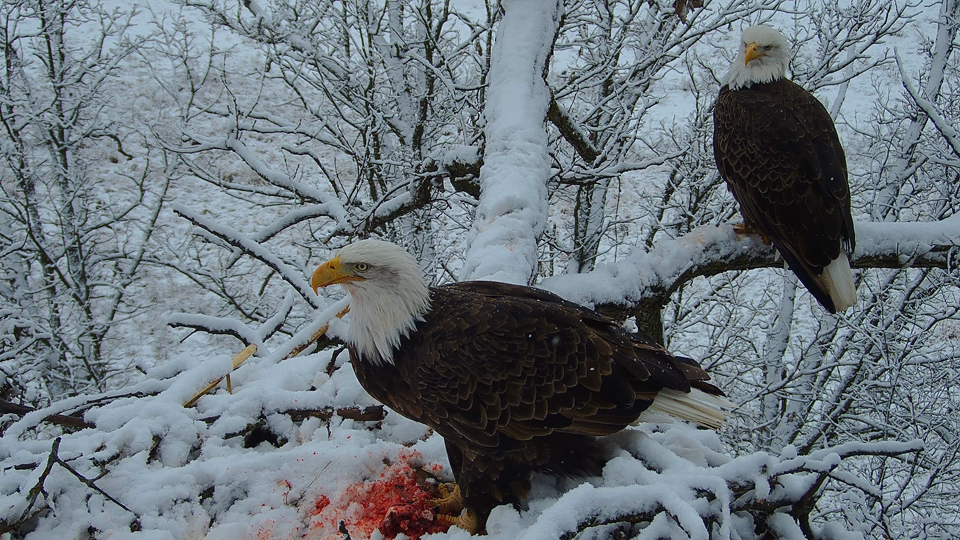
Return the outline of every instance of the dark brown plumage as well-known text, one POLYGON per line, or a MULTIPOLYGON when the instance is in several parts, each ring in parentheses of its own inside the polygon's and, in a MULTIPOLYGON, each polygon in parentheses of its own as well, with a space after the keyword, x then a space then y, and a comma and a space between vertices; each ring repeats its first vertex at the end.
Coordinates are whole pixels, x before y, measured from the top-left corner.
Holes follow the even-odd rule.
MULTIPOLYGON (((673 402, 700 410, 685 415, 667 403, 659 409, 716 427, 724 420, 715 397, 720 391, 705 381, 710 377, 694 361, 674 356, 642 335, 628 333, 608 318, 540 289, 490 282, 463 282, 429 289, 429 306, 406 334, 400 337, 389 359, 379 357, 376 351, 351 344, 351 361, 360 383, 373 397, 403 415, 431 427, 444 438, 448 455, 467 511, 481 531, 492 508, 503 503, 521 504, 530 488, 531 471, 574 476, 600 474, 604 458, 596 437, 616 433, 635 421, 667 388, 678 393, 673 402), (701 398, 685 401, 693 388, 701 398)), ((336 259, 320 267, 314 277, 314 286, 347 282, 354 304, 372 310, 371 293, 357 288, 373 286, 375 279, 392 280, 396 272, 384 270, 382 278, 372 276, 378 262, 345 251, 336 259), (348 283, 344 267, 359 262, 365 270, 357 281, 348 283)), ((358 319, 351 320, 351 332, 358 319)))
POLYGON ((430 289, 432 309, 409 336, 402 339, 392 366, 376 366, 351 350, 351 360, 360 383, 373 397, 407 417, 430 426, 444 438, 452 466, 467 507, 474 508, 482 521, 497 504, 521 503, 530 487, 528 474, 533 471, 579 476, 600 474, 604 457, 594 437, 616 433, 635 421, 664 387, 687 393, 693 384, 712 393, 720 392, 706 382, 708 376, 693 361, 679 359, 638 335, 629 336, 606 318, 540 290, 492 282, 465 282, 430 289))
POLYGON ((831 117, 822 104, 811 94, 783 76, 787 61, 785 40, 775 30, 765 27, 753 27, 745 31, 740 55, 724 81, 714 111, 714 153, 717 167, 740 206, 745 224, 769 238, 804 285, 826 309, 833 313, 855 303, 856 296, 847 256, 854 248, 855 240, 845 155, 831 117))

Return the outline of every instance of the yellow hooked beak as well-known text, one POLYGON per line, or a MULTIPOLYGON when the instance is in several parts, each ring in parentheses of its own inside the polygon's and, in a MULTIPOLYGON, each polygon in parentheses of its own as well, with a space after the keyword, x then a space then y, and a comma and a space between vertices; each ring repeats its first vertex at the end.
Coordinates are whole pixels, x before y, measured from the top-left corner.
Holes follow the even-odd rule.
POLYGON ((748 65, 750 61, 762 57, 763 53, 761 52, 759 47, 756 42, 748 44, 746 51, 745 58, 745 65, 748 65))
POLYGON ((326 287, 331 285, 340 284, 351 281, 362 281, 364 278, 354 273, 348 268, 343 267, 338 256, 328 261, 317 268, 312 277, 312 288, 316 292, 322 287, 326 287))

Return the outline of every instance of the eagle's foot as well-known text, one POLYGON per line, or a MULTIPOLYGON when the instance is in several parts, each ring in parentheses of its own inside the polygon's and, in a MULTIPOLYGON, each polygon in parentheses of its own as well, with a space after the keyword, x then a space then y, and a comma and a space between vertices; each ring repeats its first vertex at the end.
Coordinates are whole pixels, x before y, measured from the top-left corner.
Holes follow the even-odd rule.
POLYGON ((456 526, 468 532, 469 534, 474 535, 481 533, 478 516, 472 510, 466 509, 461 516, 456 516, 442 513, 438 514, 436 519, 439 524, 452 526, 456 526))
POLYGON ((455 515, 460 513, 463 509, 463 499, 461 495, 459 485, 455 483, 445 483, 437 485, 437 491, 441 497, 426 501, 436 509, 439 514, 455 515))
POLYGON ((760 236, 763 243, 767 245, 771 245, 772 243, 769 237, 760 232, 751 226, 744 222, 733 224, 734 232, 739 235, 756 235, 760 236))

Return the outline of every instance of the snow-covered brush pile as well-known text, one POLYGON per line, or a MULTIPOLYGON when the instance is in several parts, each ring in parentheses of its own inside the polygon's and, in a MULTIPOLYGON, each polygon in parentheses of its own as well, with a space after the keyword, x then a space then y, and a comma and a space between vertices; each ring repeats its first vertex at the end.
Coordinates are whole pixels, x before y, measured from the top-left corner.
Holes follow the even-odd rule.
MULTIPOLYGON (((424 427, 383 409, 362 391, 344 355, 331 349, 299 356, 277 351, 248 361, 235 370, 229 356, 202 360, 183 358, 152 370, 142 383, 111 393, 78 396, 20 416, 6 415, 1 443, 0 530, 11 538, 344 538, 417 537, 426 533, 466 538, 464 530, 440 528, 429 505, 437 483, 453 481, 441 438, 424 427), (193 397, 230 372, 232 393, 223 384, 186 407, 193 397)), ((779 455, 760 453, 735 457, 724 454, 717 434, 680 424, 641 426, 608 438, 609 460, 602 477, 578 480, 536 476, 529 507, 519 512, 508 505, 495 509, 488 524, 490 538, 554 538, 629 536, 648 538, 740 538, 856 538, 861 536, 825 519, 817 503, 828 481, 848 485, 847 497, 860 503, 882 497, 879 489, 844 466, 851 457, 881 455, 913 459, 922 448, 919 442, 863 444, 851 443, 799 457, 790 446, 779 455)))

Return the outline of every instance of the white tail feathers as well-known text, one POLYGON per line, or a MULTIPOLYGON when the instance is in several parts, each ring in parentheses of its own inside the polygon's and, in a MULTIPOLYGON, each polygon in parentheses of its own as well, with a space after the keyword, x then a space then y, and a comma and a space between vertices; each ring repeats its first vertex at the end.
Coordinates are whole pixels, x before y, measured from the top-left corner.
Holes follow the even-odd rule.
POLYGON ((734 404, 725 398, 707 393, 697 389, 692 389, 689 393, 667 389, 663 389, 658 394, 652 405, 638 418, 637 423, 643 422, 656 423, 668 423, 676 419, 689 421, 704 427, 719 429, 724 425, 728 411, 733 408, 734 404))
POLYGON ((829 264, 824 270, 820 277, 824 288, 832 300, 836 311, 843 311, 856 304, 857 298, 853 275, 846 252, 841 251, 840 256, 829 264))

